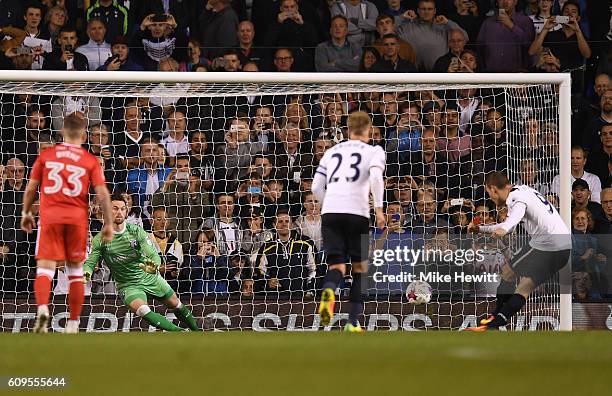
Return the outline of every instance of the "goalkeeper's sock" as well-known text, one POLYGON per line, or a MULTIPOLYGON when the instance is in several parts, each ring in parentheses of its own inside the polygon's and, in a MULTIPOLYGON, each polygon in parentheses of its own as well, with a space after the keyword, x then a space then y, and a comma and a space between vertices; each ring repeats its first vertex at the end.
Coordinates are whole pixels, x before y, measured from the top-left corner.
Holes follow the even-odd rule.
POLYGON ((47 306, 49 302, 50 295, 52 282, 55 274, 55 270, 48 269, 44 268, 37 268, 37 275, 34 284, 35 298, 37 306, 41 306, 42 305, 47 306))
POLYGON ((496 293, 496 308, 492 314, 494 316, 498 314, 504 305, 512 296, 514 292, 516 287, 515 282, 509 282, 502 279, 502 280, 498 286, 496 293))
POLYGON ((136 312, 136 315, 143 318, 150 324, 155 327, 159 329, 176 332, 180 332, 184 330, 169 321, 166 317, 162 315, 152 311, 148 305, 141 305, 136 312))
POLYGON ((361 288, 362 288, 362 282, 363 274, 359 273, 353 273, 353 280, 350 291, 349 296, 350 305, 349 312, 349 321, 353 326, 357 326, 359 324, 358 320, 360 316, 364 310, 364 299, 361 288))
POLYGON ((82 267, 73 268, 71 267, 66 267, 66 275, 68 276, 69 288, 69 292, 68 299, 70 316, 69 319, 73 321, 77 321, 81 313, 84 300, 84 294, 83 271, 82 267))
POLYGON ((330 269, 332 270, 328 270, 324 279, 323 285, 323 289, 331 289, 335 291, 338 287, 340 283, 343 278, 343 275, 341 271, 337 269, 330 269))
POLYGON ((495 316, 495 319, 486 326, 492 328, 497 328, 506 325, 509 321, 516 313, 522 309, 526 302, 525 297, 520 294, 513 294, 503 306, 500 310, 495 316))
POLYGON ((179 305, 175 308, 174 312, 177 318, 183 323, 188 326, 190 330, 196 331, 200 330, 194 317, 191 311, 179 301, 179 305))

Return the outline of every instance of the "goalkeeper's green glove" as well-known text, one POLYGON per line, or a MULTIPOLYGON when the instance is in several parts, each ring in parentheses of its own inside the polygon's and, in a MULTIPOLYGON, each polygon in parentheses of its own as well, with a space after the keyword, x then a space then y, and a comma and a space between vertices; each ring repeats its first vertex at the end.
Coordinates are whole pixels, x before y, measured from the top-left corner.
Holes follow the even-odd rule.
POLYGON ((139 268, 143 270, 143 271, 151 274, 155 274, 157 271, 157 266, 154 261, 148 258, 145 258, 144 263, 139 263, 139 268))
POLYGON ((90 282, 91 280, 92 274, 88 272, 84 272, 83 277, 83 282, 86 283, 90 282))

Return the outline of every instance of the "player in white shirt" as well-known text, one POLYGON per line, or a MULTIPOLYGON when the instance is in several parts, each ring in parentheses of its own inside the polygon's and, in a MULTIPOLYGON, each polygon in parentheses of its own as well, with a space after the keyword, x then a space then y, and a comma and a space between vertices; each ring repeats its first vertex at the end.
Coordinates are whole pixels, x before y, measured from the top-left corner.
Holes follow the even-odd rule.
POLYGON ((498 328, 506 325, 515 314, 524 306, 529 295, 538 287, 567 264, 571 248, 571 236, 570 231, 553 205, 534 189, 525 185, 513 186, 506 176, 498 171, 488 175, 485 181, 485 188, 491 199, 498 207, 508 206, 508 216, 504 222, 493 225, 478 225, 471 222, 468 229, 473 232, 491 233, 494 237, 500 238, 511 232, 520 223, 531 238, 528 244, 512 257, 509 264, 502 267, 502 280, 497 290, 497 306, 492 315, 481 321, 479 326, 469 330, 481 331, 498 328), (513 280, 518 277, 518 284, 513 280))
POLYGON ((322 325, 326 326, 330 324, 334 313, 335 293, 346 272, 346 265, 350 258, 353 280, 349 295, 350 306, 349 322, 345 327, 345 331, 362 332, 358 319, 363 311, 364 300, 362 292, 362 281, 367 269, 367 261, 369 254, 369 242, 370 192, 372 193, 376 218, 376 227, 383 229, 385 222, 383 210, 385 154, 380 146, 369 146, 371 123, 369 115, 364 112, 355 112, 350 114, 347 121, 349 140, 338 144, 326 151, 320 162, 313 181, 312 190, 316 197, 322 204, 322 231, 323 245, 329 267, 325 277, 319 310, 322 325))

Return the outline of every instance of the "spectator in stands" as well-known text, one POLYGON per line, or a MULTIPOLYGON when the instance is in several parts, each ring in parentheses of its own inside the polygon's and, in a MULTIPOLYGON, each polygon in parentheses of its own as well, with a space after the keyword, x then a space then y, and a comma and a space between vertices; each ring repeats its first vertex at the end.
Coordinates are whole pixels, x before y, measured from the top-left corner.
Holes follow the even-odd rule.
POLYGON ((448 227, 448 223, 440 217, 438 217, 437 210, 436 195, 434 189, 420 189, 417 191, 416 214, 412 221, 412 233, 414 234, 429 235, 434 234, 437 228, 441 228, 448 227))
POLYGON ((387 5, 386 9, 385 7, 379 16, 383 15, 387 15, 392 17, 395 24, 400 25, 403 21, 403 15, 408 9, 405 3, 400 0, 386 0, 387 5))
POLYGON ((410 159, 407 163, 400 167, 400 175, 409 175, 418 180, 426 180, 430 182, 437 188, 447 188, 448 166, 448 160, 443 153, 437 150, 435 131, 431 128, 426 128, 421 135, 421 151, 412 153, 410 159))
POLYGON ((134 60, 134 57, 130 56, 130 50, 127 42, 124 36, 118 36, 113 40, 111 48, 112 56, 103 63, 97 70, 117 71, 115 70, 124 71, 141 71, 145 69, 142 66, 134 60))
POLYGON ((348 30, 348 41, 355 44, 359 47, 363 47, 365 45, 369 45, 373 42, 376 29, 376 19, 379 13, 375 5, 367 0, 341 0, 331 6, 331 16, 342 15, 349 21, 348 30))
POLYGON ((185 50, 187 47, 187 40, 185 36, 181 31, 176 29, 177 23, 172 15, 165 14, 159 15, 151 14, 144 19, 140 25, 139 30, 132 36, 131 45, 140 63, 144 66, 145 70, 154 71, 158 69, 162 60, 172 58, 182 62, 188 58, 185 50))
POLYGON ((42 134, 50 135, 51 133, 47 127, 47 118, 39 106, 30 106, 27 111, 25 125, 21 127, 15 127, 14 123, 2 129, 2 138, 0 144, 1 152, 3 156, 3 162, 10 157, 16 156, 22 160, 28 167, 32 166, 36 158, 38 149, 38 143, 42 134))
POLYGON ((170 232, 170 222, 167 217, 166 208, 162 206, 154 207, 152 215, 152 232, 148 233, 148 237, 161 260, 159 268, 159 272, 162 277, 168 281, 170 285, 174 290, 178 290, 178 278, 184 260, 183 247, 180 241, 174 233, 170 232))
POLYGON ((272 109, 270 106, 265 106, 261 105, 256 107, 251 124, 251 130, 252 132, 251 141, 262 143, 262 148, 264 152, 273 151, 274 147, 277 143, 275 133, 279 130, 279 126, 274 119, 272 109))
POLYGON ((479 33, 477 40, 478 44, 482 46, 485 70, 489 72, 514 72, 527 70, 530 61, 526 55, 527 46, 534 40, 535 32, 531 19, 523 14, 515 11, 517 0, 498 0, 500 10, 498 15, 491 16, 485 19, 479 33))
POLYGON ((611 79, 610 75, 604 73, 600 73, 595 76, 593 88, 593 92, 594 94, 591 99, 589 99, 591 108, 595 114, 599 114, 601 110, 600 107, 601 98, 604 92, 606 92, 608 89, 612 89, 611 79))
POLYGON ((579 25, 580 19, 580 10, 578 4, 571 0, 567 0, 563 6, 563 15, 569 17, 569 23, 563 24, 561 29, 555 31, 551 31, 556 23, 554 17, 548 18, 545 22, 542 30, 536 37, 529 49, 529 55, 535 55, 547 47, 552 54, 560 60, 560 70, 573 69, 579 67, 583 64, 584 60, 590 58, 592 53, 589 45, 579 25))
MULTIPOLYGON (((526 185, 531 187, 537 191, 541 194, 546 197, 551 193, 551 184, 548 182, 539 180, 539 176, 540 174, 535 159, 528 158, 522 160, 519 165, 519 178, 516 183, 518 185, 526 185)), ((552 191, 554 193, 556 191, 552 191)), ((554 179, 553 182, 554 185, 554 179)))
POLYGON ((437 59, 433 67, 433 72, 440 73, 444 73, 448 71, 450 65, 453 58, 459 58, 463 52, 465 48, 466 42, 466 38, 464 34, 461 30, 455 29, 451 29, 448 33, 448 46, 449 52, 437 59))
POLYGON ((275 22, 268 29, 264 43, 267 48, 291 48, 295 59, 295 69, 301 71, 310 71, 314 70, 314 54, 313 49, 318 43, 318 33, 313 25, 304 19, 300 12, 297 0, 281 0, 279 13, 275 22))
POLYGON ((190 160, 190 167, 193 174, 197 173, 199 176, 204 190, 209 191, 213 188, 213 184, 215 171, 213 156, 208 149, 208 140, 205 132, 197 130, 190 133, 189 140, 189 151, 187 154, 190 160))
POLYGON ((609 163, 612 158, 612 122, 601 126, 599 133, 600 137, 600 148, 590 151, 588 155, 586 167, 585 168, 599 177, 602 186, 608 187, 607 182, 610 176, 609 163))
POLYGON ((598 222, 605 217, 601 204, 598 203, 591 200, 591 192, 588 183, 582 179, 576 179, 572 185, 572 209, 587 209, 592 214, 594 221, 598 222))
POLYGON ((603 267, 605 267, 607 260, 606 256, 598 252, 597 238, 592 233, 594 226, 594 221, 590 212, 586 209, 574 209, 572 212, 572 269, 573 275, 577 273, 586 273, 591 281, 591 287, 588 288, 588 297, 594 299, 598 299, 602 298, 602 289, 603 267))
POLYGON ((440 135, 436 140, 437 149, 441 151, 449 161, 451 163, 455 163, 460 162, 460 158, 464 157, 470 154, 471 148, 471 140, 469 135, 462 134, 459 129, 459 114, 456 108, 447 106, 444 113, 442 124, 443 126, 440 131, 440 135))
POLYGON ((55 42, 59 35, 61 29, 67 24, 68 18, 66 9, 62 6, 57 5, 50 8, 47 12, 45 16, 45 23, 44 30, 48 33, 52 43, 55 42))
POLYGON ((91 19, 87 25, 87 35, 89 38, 89 43, 79 46, 76 50, 76 52, 84 55, 88 58, 89 70, 97 70, 100 66, 104 65, 108 58, 112 56, 111 45, 104 40, 106 32, 106 28, 103 22, 99 19, 91 19))
POLYGON ((315 256, 316 248, 313 241, 307 237, 294 230, 291 216, 285 211, 279 211, 276 216, 274 227, 275 239, 264 243, 259 250, 256 257, 255 267, 259 277, 256 283, 256 289, 261 291, 285 293, 289 292, 304 292, 311 291, 314 287, 314 280, 316 268, 315 256))
POLYGON ((387 139, 395 130, 397 126, 397 121, 399 120, 398 111, 398 100, 397 93, 391 92, 385 92, 382 96, 382 101, 381 112, 384 118, 384 122, 382 126, 382 134, 384 139, 387 139))
POLYGON ((238 180, 243 179, 248 173, 252 158, 263 151, 263 145, 259 142, 251 142, 250 137, 249 122, 248 118, 240 117, 232 120, 229 126, 229 130, 225 134, 225 143, 219 146, 216 151, 215 162, 215 167, 217 171, 215 176, 216 180, 215 184, 219 189, 215 188, 216 191, 236 191, 238 180))
POLYGON ((190 37, 188 41, 187 56, 187 60, 184 68, 186 72, 187 71, 197 71, 193 69, 198 65, 204 66, 208 70, 209 61, 203 56, 200 42, 194 37, 190 37))
POLYGON ((113 188, 109 188, 110 191, 123 191, 126 189, 125 182, 127 174, 122 161, 118 157, 114 155, 114 150, 109 144, 110 141, 108 129, 104 123, 90 126, 88 136, 89 151, 96 157, 102 158, 104 165, 104 173, 106 181, 113 188))
POLYGON ((199 33, 193 32, 200 40, 203 48, 205 58, 209 59, 213 59, 221 55, 224 49, 238 47, 238 40, 236 34, 237 27, 239 22, 237 14, 231 7, 231 0, 207 0, 206 8, 201 15, 198 21, 199 33))
POLYGON ((100 100, 98 97, 90 96, 60 96, 51 103, 51 115, 53 131, 57 136, 63 127, 64 118, 69 115, 77 112, 84 117, 87 122, 88 127, 101 123, 101 113, 100 100))
MULTIPOLYGON (((587 162, 587 155, 583 148, 579 146, 573 146, 571 150, 571 184, 577 179, 582 179, 589 185, 589 189, 591 192, 591 199, 595 202, 600 203, 600 195, 602 188, 600 178, 596 175, 585 171, 585 165, 587 162)), ((557 175, 552 181, 551 189, 552 193, 559 195, 560 193, 560 175, 557 175)))
POLYGON ((323 110, 324 121, 323 122, 323 126, 318 135, 319 138, 329 139, 335 143, 338 143, 348 138, 346 127, 346 117, 345 117, 343 104, 338 102, 327 102, 323 110))
POLYGON ((448 17, 459 25, 463 29, 467 32, 467 38, 472 41, 476 40, 482 21, 479 11, 477 1, 473 0, 453 0, 454 8, 449 13, 448 17))
POLYGON ((275 70, 273 71, 280 72, 289 72, 293 71, 294 59, 292 51, 286 48, 280 48, 276 50, 274 56, 274 60, 275 70))
MULTIPOLYGON (((41 49, 45 53, 50 53, 53 49, 53 44, 48 34, 42 31, 40 25, 42 19, 43 11, 42 7, 36 3, 29 3, 25 9, 24 13, 25 25, 24 30, 28 33, 23 42, 23 45, 32 49, 41 49)), ((34 70, 42 69, 44 59, 42 54, 35 53, 32 58, 32 64, 31 68, 34 70)))
MULTIPOLYGON (((462 133, 466 133, 470 126, 473 117, 478 108, 481 103, 480 95, 477 95, 477 90, 474 88, 457 89, 457 107, 460 114, 459 124, 459 128, 462 133)), ((472 57, 473 52, 468 50, 463 53, 462 56, 469 53, 472 57)), ((466 61, 468 60, 466 56, 466 61)))
POLYGON ((272 232, 265 227, 263 212, 260 207, 251 207, 248 216, 242 219, 243 233, 242 245, 242 250, 250 254, 255 254, 265 242, 272 240, 274 236, 272 232))
POLYGON ((229 49, 224 52, 222 59, 223 61, 223 67, 219 71, 232 72, 236 72, 241 70, 242 66, 240 60, 239 55, 237 51, 233 49, 229 49))
POLYGON ((189 250, 191 244, 196 242, 197 232, 202 224, 202 220, 211 214, 211 203, 208 195, 202 189, 199 171, 190 168, 190 158, 186 155, 179 155, 176 160, 176 164, 163 186, 158 189, 154 194, 151 201, 151 207, 164 207, 170 220, 169 228, 185 246, 189 250))
POLYGON ((253 48, 253 44, 255 35, 255 29, 253 23, 250 21, 243 21, 238 24, 237 33, 239 48, 238 54, 242 65, 245 65, 250 62, 254 62, 258 65, 264 58, 264 52, 258 48, 253 48))
POLYGON ((371 72, 374 65, 377 61, 381 58, 379 52, 375 48, 371 47, 364 47, 362 51, 362 55, 359 63, 359 67, 358 72, 371 72))
POLYGON ((598 118, 592 119, 582 132, 581 137, 582 144, 580 144, 586 151, 600 151, 602 145, 599 132, 603 125, 610 124, 612 123, 612 89, 608 89, 601 95, 600 106, 601 111, 598 118))
POLYGON ((399 55, 400 45, 398 36, 394 34, 387 34, 382 39, 384 50, 382 57, 373 65, 372 70, 374 72, 387 72, 406 73, 417 72, 416 66, 408 60, 402 59, 399 55))
POLYGON ((64 27, 61 30, 57 39, 59 46, 51 52, 45 53, 42 70, 72 70, 85 71, 89 70, 89 63, 87 57, 82 54, 74 51, 77 45, 77 32, 75 28, 71 27, 64 27))
POLYGON ((321 204, 312 192, 306 192, 303 196, 303 208, 304 212, 299 216, 295 223, 300 233, 312 239, 318 251, 322 249, 321 213, 321 204))
MULTIPOLYGON (((397 34, 395 21, 392 17, 386 14, 380 14, 376 20, 376 29, 378 34, 378 38, 372 44, 376 49, 380 55, 384 55, 385 46, 383 44, 383 37, 388 34, 397 34)), ((399 57, 416 65, 416 55, 411 45, 407 42, 398 38, 399 48, 399 57)))
POLYGON ((2 179, 3 190, 0 194, 0 216, 0 284, 2 292, 21 291, 26 291, 28 280, 28 241, 26 235, 21 231, 20 222, 20 214, 22 210, 23 199, 26 183, 25 177, 26 171, 25 165, 19 158, 13 157, 7 161, 2 179))
POLYGON ((359 60, 361 56, 361 49, 347 40, 348 25, 348 21, 343 15, 336 15, 331 19, 330 40, 317 45, 315 52, 315 67, 317 72, 358 72, 359 60))
POLYGON ((290 192, 299 191, 299 184, 303 173, 312 167, 312 154, 303 151, 302 142, 302 130, 296 126, 288 125, 280 132, 282 144, 276 154, 275 166, 276 170, 276 177, 284 182, 290 192))
POLYGON ((134 203, 142 209, 145 214, 151 213, 147 211, 150 199, 153 193, 161 187, 167 179, 172 169, 160 164, 160 157, 159 144, 157 140, 151 137, 147 137, 140 140, 140 166, 129 170, 127 177, 127 182, 128 192, 134 195, 134 203))
MULTIPOLYGON (((174 157, 180 154, 188 153, 190 148, 187 133, 187 121, 184 112, 174 108, 168 115, 166 119, 166 130, 168 134, 161 142, 166 149, 170 157, 174 157)), ((173 163, 172 159, 170 163, 173 163)))
POLYGON ((548 50, 544 51, 544 50, 537 55, 536 54, 537 61, 534 67, 534 72, 557 73, 561 71, 561 63, 559 59, 555 56, 548 50))
POLYGON ((132 1, 129 5, 129 27, 138 26, 147 15, 154 14, 170 14, 174 16, 177 23, 177 29, 184 30, 191 27, 197 16, 197 12, 199 0, 150 0, 145 2, 137 1, 132 1))
POLYGON ((140 147, 142 141, 145 136, 141 130, 141 123, 142 117, 140 108, 135 101, 128 101, 125 105, 123 117, 125 127, 124 131, 112 134, 112 143, 115 155, 121 160, 127 169, 139 167, 140 147))
POLYGON ((322 158, 325 152, 334 145, 331 140, 324 138, 320 137, 315 140, 313 150, 314 154, 313 159, 313 168, 317 166, 322 158))
POLYGON ((107 30, 105 36, 105 41, 110 42, 117 36, 124 36, 128 34, 128 20, 129 16, 128 11, 124 6, 120 4, 118 0, 96 0, 87 10, 86 17, 87 21, 95 18, 102 20, 107 30))
POLYGON ((213 217, 206 218, 202 225, 202 229, 210 228, 213 232, 218 245, 219 253, 226 254, 239 250, 242 245, 242 231, 239 227, 239 219, 234 216, 235 203, 235 199, 233 195, 228 193, 222 193, 216 196, 216 211, 213 217))
POLYGON ((454 22, 442 15, 436 15, 436 8, 434 0, 420 0, 418 3, 418 18, 414 11, 409 10, 404 14, 405 20, 403 24, 399 27, 397 33, 400 38, 410 43, 416 52, 418 69, 422 71, 432 71, 435 63, 437 59, 446 53, 448 46, 447 38, 450 30, 457 29, 461 31, 465 36, 467 42, 467 33, 454 22))
MULTIPOLYGON (((532 14, 528 13, 526 14, 532 19, 536 35, 539 34, 543 29, 546 21, 552 16, 552 12, 553 0, 537 0, 537 12, 532 14)), ((562 28, 561 24, 555 24, 551 30, 558 30, 562 28)))

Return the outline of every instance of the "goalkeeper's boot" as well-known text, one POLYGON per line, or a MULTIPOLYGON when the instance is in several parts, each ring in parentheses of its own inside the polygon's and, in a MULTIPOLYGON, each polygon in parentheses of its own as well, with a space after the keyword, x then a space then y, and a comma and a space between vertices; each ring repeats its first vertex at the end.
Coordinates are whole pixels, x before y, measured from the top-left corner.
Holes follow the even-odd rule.
POLYGON ((65 327, 64 332, 64 333, 69 334, 75 334, 79 332, 79 320, 68 320, 65 327))
POLYGON ((486 325, 482 325, 474 327, 469 327, 465 329, 466 331, 477 332, 483 332, 489 330, 488 326, 486 325))
POLYGON ((492 322, 495 318, 495 316, 491 314, 488 317, 481 320, 480 320, 479 324, 482 325, 480 326, 487 325, 492 322))
POLYGON ((352 323, 347 323, 344 328, 344 332, 364 333, 366 330, 361 327, 359 323, 356 325, 350 324, 352 323))
POLYGON ((334 314, 335 296, 333 289, 328 288, 323 290, 320 303, 318 312, 320 316, 320 321, 321 325, 326 326, 330 325, 334 314))
POLYGON ((39 305, 37 311, 37 315, 35 325, 33 329, 34 333, 48 333, 48 324, 50 315, 49 314, 48 306, 44 305, 39 305))

